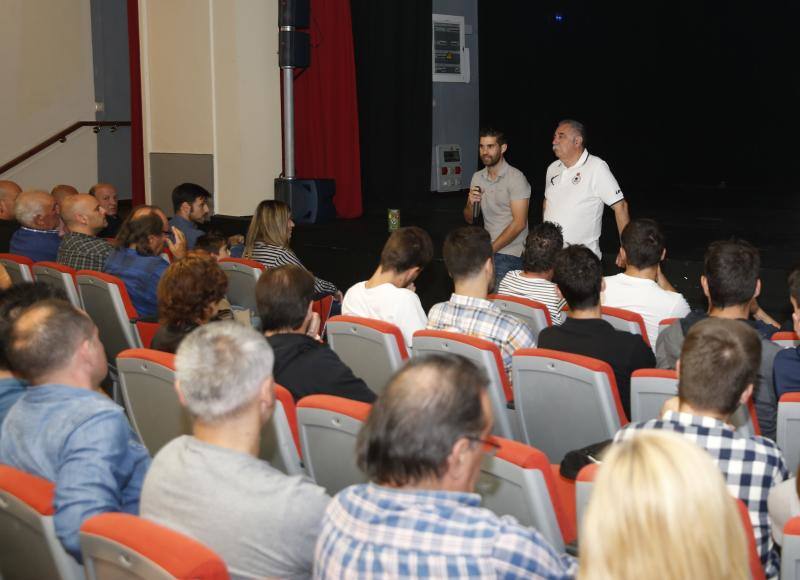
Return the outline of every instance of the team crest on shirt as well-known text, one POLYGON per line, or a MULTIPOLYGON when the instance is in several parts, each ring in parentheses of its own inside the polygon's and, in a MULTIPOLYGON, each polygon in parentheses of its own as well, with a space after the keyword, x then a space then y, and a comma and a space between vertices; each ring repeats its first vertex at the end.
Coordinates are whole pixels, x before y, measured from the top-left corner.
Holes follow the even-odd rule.
POLYGON ((572 179, 572 184, 577 185, 581 180, 581 174, 579 171, 572 179))

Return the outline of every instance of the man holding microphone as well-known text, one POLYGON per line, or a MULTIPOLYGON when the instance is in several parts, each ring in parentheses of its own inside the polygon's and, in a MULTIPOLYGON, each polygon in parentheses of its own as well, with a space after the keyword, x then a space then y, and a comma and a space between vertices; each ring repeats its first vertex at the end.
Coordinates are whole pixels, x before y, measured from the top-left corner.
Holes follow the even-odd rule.
POLYGON ((530 185, 522 172, 505 162, 504 157, 507 147, 504 134, 496 129, 487 128, 480 131, 479 153, 485 168, 473 174, 466 204, 463 211, 465 220, 471 224, 476 223, 478 216, 483 215, 485 229, 489 232, 494 253, 495 281, 497 286, 507 272, 522 268, 521 256, 528 230, 528 212, 531 189, 530 185))

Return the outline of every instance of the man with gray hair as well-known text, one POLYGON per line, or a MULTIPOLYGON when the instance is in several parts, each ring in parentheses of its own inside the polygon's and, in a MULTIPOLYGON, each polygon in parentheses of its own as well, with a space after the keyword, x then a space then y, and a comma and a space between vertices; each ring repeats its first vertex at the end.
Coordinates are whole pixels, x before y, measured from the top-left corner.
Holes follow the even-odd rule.
POLYGON ((232 575, 238 577, 307 577, 311 573, 314 547, 322 514, 330 499, 322 489, 301 476, 287 476, 258 458, 261 428, 272 416, 275 405, 272 349, 258 332, 231 320, 201 326, 183 340, 176 354, 176 388, 179 397, 193 418, 193 435, 180 436, 159 451, 146 478, 142 495, 141 512, 143 516, 196 538, 217 552, 227 564, 232 575))
POLYGON ((0 253, 8 253, 11 236, 19 227, 19 223, 16 221, 14 208, 17 197, 22 191, 21 187, 13 181, 7 180, 0 180, 0 253))
POLYGON ((629 221, 628 204, 624 197, 619 185, 605 161, 589 153, 586 147, 586 128, 577 120, 565 119, 558 124, 552 140, 552 149, 557 158, 547 169, 543 213, 543 219, 561 225, 565 245, 584 244, 602 259, 599 243, 604 206, 610 206, 614 213, 619 236, 629 221))
POLYGON ((468 360, 458 356, 445 354, 412 358, 391 380, 376 402, 357 440, 358 465, 367 473, 372 483, 350 486, 335 496, 325 514, 315 554, 315 578, 446 578, 569 578, 575 573, 576 561, 568 555, 558 554, 536 530, 522 526, 511 516, 500 517, 480 506, 481 498, 474 491, 484 454, 496 451, 497 444, 490 436, 493 422, 485 373, 468 360))
POLYGON ((60 221, 57 202, 50 194, 44 191, 29 191, 19 195, 15 204, 15 216, 21 227, 12 235, 10 243, 10 253, 25 256, 36 262, 41 261, 55 261, 61 240, 59 229, 60 221))

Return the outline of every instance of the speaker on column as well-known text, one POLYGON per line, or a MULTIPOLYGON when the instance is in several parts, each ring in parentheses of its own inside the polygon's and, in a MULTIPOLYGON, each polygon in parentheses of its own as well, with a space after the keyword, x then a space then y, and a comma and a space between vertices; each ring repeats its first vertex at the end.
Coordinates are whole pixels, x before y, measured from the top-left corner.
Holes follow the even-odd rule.
POLYGON ((310 43, 309 34, 305 32, 280 30, 279 33, 279 67, 284 68, 292 67, 299 68, 307 68, 310 64, 310 43))
POLYGON ((275 199, 286 203, 292 208, 292 218, 294 222, 299 224, 314 223, 321 223, 333 220, 337 216, 333 200, 335 193, 335 179, 294 179, 276 178, 275 183, 275 199))
POLYGON ((279 0, 279 27, 309 28, 310 23, 310 0, 279 0))

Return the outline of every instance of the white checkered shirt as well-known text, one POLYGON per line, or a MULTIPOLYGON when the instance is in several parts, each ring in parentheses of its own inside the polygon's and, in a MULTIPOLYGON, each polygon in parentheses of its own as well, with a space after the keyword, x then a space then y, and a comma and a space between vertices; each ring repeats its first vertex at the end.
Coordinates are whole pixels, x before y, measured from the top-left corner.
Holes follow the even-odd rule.
POLYGON ((440 491, 415 491, 386 488, 372 484, 350 486, 337 494, 326 509, 316 547, 314 577, 318 579, 449 578, 541 578, 556 579, 574 577, 577 561, 568 555, 558 554, 536 530, 522 526, 511 516, 500 517, 480 506, 480 496, 476 494, 440 491))
POLYGON ((741 499, 748 508, 758 550, 768 578, 777 577, 781 564, 771 536, 767 500, 771 488, 788 478, 789 474, 781 451, 772 440, 761 436, 744 437, 736 433, 733 427, 711 417, 668 411, 662 418, 628 425, 617 433, 614 441, 622 441, 634 435, 636 431, 646 429, 661 429, 680 433, 708 451, 722 472, 728 488, 732 495, 741 499))
POLYGON ((501 352, 506 373, 511 376, 512 355, 518 349, 536 347, 536 341, 529 327, 518 319, 501 311, 494 303, 488 300, 460 295, 453 293, 449 301, 434 305, 429 312, 427 329, 460 333, 491 341, 498 346, 501 352))

